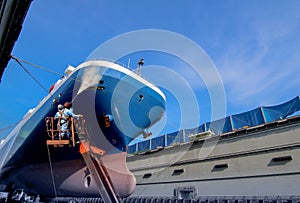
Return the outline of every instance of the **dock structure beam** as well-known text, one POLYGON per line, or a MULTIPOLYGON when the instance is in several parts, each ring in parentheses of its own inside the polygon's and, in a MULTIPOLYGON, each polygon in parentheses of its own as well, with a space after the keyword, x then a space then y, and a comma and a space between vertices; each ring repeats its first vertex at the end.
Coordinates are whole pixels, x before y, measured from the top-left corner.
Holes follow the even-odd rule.
POLYGON ((0 0, 0 82, 5 69, 8 63, 11 58, 11 53, 15 43, 17 40, 21 31, 24 19, 25 19, 26 15, 32 1, 33 0, 0 0))

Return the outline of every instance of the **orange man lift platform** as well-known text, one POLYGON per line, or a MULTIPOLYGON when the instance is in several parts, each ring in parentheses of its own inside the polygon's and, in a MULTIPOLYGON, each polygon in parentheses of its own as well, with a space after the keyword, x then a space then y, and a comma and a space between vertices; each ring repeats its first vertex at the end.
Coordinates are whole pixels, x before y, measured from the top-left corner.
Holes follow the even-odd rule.
MULTIPOLYGON (((98 188, 99 193, 101 197, 104 202, 116 203, 120 203, 121 201, 116 193, 108 173, 106 168, 101 160, 101 156, 105 156, 105 151, 100 149, 93 145, 90 141, 90 137, 84 125, 85 123, 84 119, 80 118, 76 123, 76 129, 80 129, 81 132, 77 134, 81 137, 79 142, 80 144, 79 150, 82 155, 89 170, 95 181, 98 188)), ((69 124, 70 128, 68 129, 71 136, 70 140, 64 140, 59 136, 62 132, 57 125, 54 117, 48 117, 44 120, 46 120, 46 124, 48 135, 52 138, 47 141, 47 146, 52 145, 56 147, 59 146, 63 146, 67 145, 71 147, 74 147, 76 143, 75 136, 76 132, 75 131, 75 127, 74 118, 70 117, 69 124)))

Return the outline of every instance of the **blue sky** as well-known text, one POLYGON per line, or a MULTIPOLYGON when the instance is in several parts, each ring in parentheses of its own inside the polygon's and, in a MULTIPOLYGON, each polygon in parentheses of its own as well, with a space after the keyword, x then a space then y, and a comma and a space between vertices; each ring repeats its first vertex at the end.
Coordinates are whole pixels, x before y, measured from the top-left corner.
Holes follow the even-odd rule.
MULTIPOLYGON (((83 62, 98 46, 116 36, 129 32, 142 29, 160 29, 170 31, 182 35, 198 44, 207 54, 215 65, 223 82, 226 98, 226 114, 228 115, 250 110, 261 105, 269 106, 281 103, 293 98, 300 94, 300 2, 291 0, 283 1, 276 0, 250 1, 227 0, 221 1, 216 0, 164 1, 159 0, 145 1, 135 1, 89 0, 85 1, 57 0, 46 0, 40 1, 34 0, 31 5, 24 23, 23 29, 13 50, 13 55, 33 63, 62 73, 68 64, 76 66, 83 62)), ((34 82, 19 66, 16 62, 10 61, 0 84, 0 92, 1 96, 0 105, 0 130, 21 120, 28 109, 35 107, 38 103, 47 93, 34 82)), ((130 65, 136 64, 142 56, 145 60, 145 65, 157 65, 170 67, 190 81, 190 85, 196 93, 201 114, 200 119, 201 123, 210 119, 211 104, 208 91, 201 79, 194 78, 193 73, 187 71, 183 62, 165 54, 149 53, 145 51, 125 57, 124 62, 130 58, 130 65)), ((168 131, 174 131, 179 129, 178 105, 175 100, 170 99, 171 103, 168 107, 168 131)), ((57 80, 59 76, 27 66, 30 71, 47 89, 57 80)), ((8 131, 0 131, 0 137, 6 136, 8 131)))

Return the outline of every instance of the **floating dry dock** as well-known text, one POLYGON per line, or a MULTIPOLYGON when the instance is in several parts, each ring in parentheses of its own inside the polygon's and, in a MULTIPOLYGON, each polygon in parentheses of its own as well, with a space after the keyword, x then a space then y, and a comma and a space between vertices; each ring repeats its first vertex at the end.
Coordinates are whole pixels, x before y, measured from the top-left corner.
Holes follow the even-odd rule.
POLYGON ((195 200, 199 201, 210 200, 266 200, 278 201, 282 199, 299 201, 300 189, 300 116, 287 117, 298 111, 300 106, 299 96, 281 105, 270 107, 260 107, 251 111, 227 117, 222 120, 204 124, 198 128, 182 131, 132 145, 131 149, 138 149, 127 158, 127 165, 137 178, 137 186, 131 198, 139 199, 152 198, 161 198, 195 200), (219 128, 219 122, 223 122, 223 129, 219 128), (214 127, 204 130, 204 125, 214 127))

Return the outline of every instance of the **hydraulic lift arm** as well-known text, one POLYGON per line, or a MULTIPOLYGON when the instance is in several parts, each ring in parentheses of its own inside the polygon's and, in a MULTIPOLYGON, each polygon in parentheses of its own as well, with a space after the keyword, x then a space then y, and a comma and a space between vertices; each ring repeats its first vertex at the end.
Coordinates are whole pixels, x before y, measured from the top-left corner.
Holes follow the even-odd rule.
POLYGON ((100 194, 104 202, 119 203, 118 195, 115 191, 108 173, 105 167, 100 158, 96 157, 98 156, 102 156, 106 153, 104 151, 98 148, 89 145, 88 141, 82 141, 80 147, 80 153, 81 153, 90 172, 94 178, 100 194))

